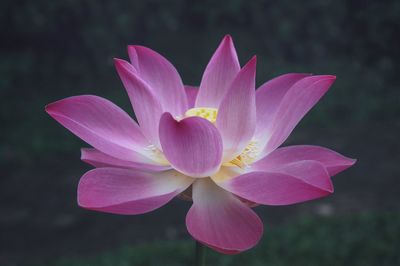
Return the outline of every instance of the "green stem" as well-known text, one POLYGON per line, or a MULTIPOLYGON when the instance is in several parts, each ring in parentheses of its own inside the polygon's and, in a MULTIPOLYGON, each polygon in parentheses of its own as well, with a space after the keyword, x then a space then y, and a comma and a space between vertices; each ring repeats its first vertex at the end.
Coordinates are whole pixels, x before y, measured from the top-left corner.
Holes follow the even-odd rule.
POLYGON ((198 266, 203 266, 207 265, 205 263, 206 247, 202 244, 200 242, 196 241, 195 254, 195 265, 198 266))

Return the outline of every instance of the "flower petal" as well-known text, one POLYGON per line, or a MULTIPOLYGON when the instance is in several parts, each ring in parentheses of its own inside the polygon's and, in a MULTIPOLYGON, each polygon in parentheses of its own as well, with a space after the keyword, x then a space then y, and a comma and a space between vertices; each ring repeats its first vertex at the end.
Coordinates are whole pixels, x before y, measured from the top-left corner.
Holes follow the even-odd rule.
POLYGON ((137 72, 138 76, 148 84, 152 90, 153 94, 157 97, 162 107, 164 112, 169 112, 175 116, 183 115, 188 108, 187 100, 183 84, 180 75, 172 64, 164 57, 151 49, 141 46, 128 46, 128 51, 131 62, 137 72))
POLYGON ((219 104, 227 90, 230 84, 240 70, 240 66, 234 45, 231 36, 227 35, 224 38, 209 62, 206 68, 202 78, 197 99, 195 105, 198 107, 209 107, 218 108, 219 104))
POLYGON ((256 122, 257 123, 256 127, 255 138, 267 136, 268 132, 268 128, 271 124, 275 114, 283 98, 290 88, 298 81, 305 77, 310 76, 310 74, 296 73, 289 73, 277 77, 265 83, 258 88, 256 92, 256 113, 257 117, 256 122))
POLYGON ((89 95, 84 95, 66 98, 50 104, 46 106, 46 112, 61 124, 73 133, 97 149, 107 154, 120 159, 129 160, 141 157, 140 154, 146 156, 144 148, 150 144, 143 135, 135 121, 128 116, 124 111, 106 99, 97 96, 89 95))
POLYGON ((212 174, 217 171, 221 163, 222 153, 222 142, 220 134, 213 124, 207 120, 199 117, 192 117, 186 118, 178 122, 168 113, 164 113, 160 122, 160 140, 164 155, 174 168, 183 173, 193 177, 204 177, 212 174))
POLYGON ((130 169, 112 168, 97 168, 86 173, 80 180, 78 188, 78 203, 81 207, 93 210, 104 212, 129 215, 146 213, 158 208, 166 204, 174 197, 187 188, 193 182, 191 178, 185 176, 173 170, 156 173, 149 173, 130 169))
POLYGON ((260 219, 255 212, 248 207, 232 194, 216 186, 209 178, 197 180, 193 185, 193 204, 186 217, 186 223, 189 233, 197 240, 213 248, 217 251, 225 253, 237 253, 251 248, 257 244, 263 233, 263 225, 260 219))
POLYGON ((293 85, 282 100, 271 124, 269 136, 264 136, 264 138, 267 142, 264 149, 263 154, 267 154, 281 145, 286 139, 298 123, 304 116, 318 101, 328 90, 335 80, 335 76, 327 75, 322 75, 318 76, 311 76, 302 79, 293 85))
POLYGON ((221 102, 216 123, 217 127, 221 134, 223 140, 224 154, 224 162, 229 161, 234 158, 242 152, 253 136, 256 124, 255 93, 255 83, 256 57, 253 57, 243 68, 238 74, 221 102))
POLYGON ((187 95, 188 103, 188 108, 193 108, 195 105, 196 98, 199 90, 198 87, 185 85, 186 97, 187 95))
POLYGON ((217 184, 227 190, 243 198, 256 203, 268 205, 286 205, 298 203, 326 196, 333 193, 333 187, 329 175, 323 165, 315 161, 299 161, 301 162, 291 163, 280 169, 276 169, 272 172, 257 171, 248 173, 219 182, 217 184))
POLYGON ((166 166, 160 165, 150 161, 145 161, 140 157, 134 158, 132 157, 130 161, 123 160, 110 156, 95 149, 89 148, 81 148, 81 160, 93 166, 98 168, 103 167, 110 167, 129 168, 141 170, 154 171, 162 171, 167 170, 172 168, 170 166, 166 166))
POLYGON ((288 164, 305 160, 309 160, 316 161, 320 163, 325 167, 331 177, 342 171, 352 166, 356 161, 356 160, 344 156, 334 151, 327 148, 317 146, 305 145, 297 145, 295 146, 291 146, 280 148, 272 152, 259 161, 255 162, 251 167, 257 171, 274 171, 274 169, 284 168, 288 164))
POLYGON ((119 59, 115 59, 115 65, 119 75, 127 91, 132 104, 141 129, 143 133, 153 145, 159 148, 158 128, 159 122, 162 112, 162 106, 152 91, 148 84, 139 77, 135 68, 127 62, 119 59))

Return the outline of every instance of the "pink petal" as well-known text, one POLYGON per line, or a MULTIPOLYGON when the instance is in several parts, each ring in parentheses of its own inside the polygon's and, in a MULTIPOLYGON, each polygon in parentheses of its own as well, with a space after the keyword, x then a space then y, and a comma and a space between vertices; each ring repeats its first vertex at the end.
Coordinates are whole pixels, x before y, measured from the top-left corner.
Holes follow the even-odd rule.
POLYGON ((265 171, 272 171, 276 169, 282 168, 289 164, 305 160, 309 160, 316 161, 320 163, 325 167, 329 174, 331 176, 335 175, 340 172, 352 166, 356 161, 356 160, 344 156, 336 152, 326 148, 317 146, 303 145, 296 146, 291 146, 280 148, 274 151, 252 165, 252 168, 258 171, 260 170, 265 171))
POLYGON ((205 119, 198 117, 192 117, 186 118, 178 122, 168 113, 164 113, 160 122, 160 141, 164 154, 173 167, 179 171, 192 177, 204 177, 212 174, 217 171, 221 163, 222 151, 222 141, 219 133, 212 123, 205 119))
POLYGON ((135 121, 128 116, 124 111, 109 101, 100 97, 88 95, 70 97, 53 103, 46 106, 46 112, 61 124, 73 133, 97 149, 114 157, 126 160, 130 160, 136 158, 140 158, 143 162, 149 160, 139 154, 145 155, 144 148, 150 144, 143 135, 135 121))
POLYGON ((186 95, 181 78, 173 65, 165 58, 156 52, 148 48, 141 46, 129 46, 128 51, 130 59, 140 78, 147 83, 152 90, 153 94, 157 97, 162 107, 164 112, 169 112, 175 116, 184 114, 188 107, 186 95))
POLYGON ((193 108, 195 105, 196 98, 199 90, 198 87, 185 85, 186 97, 187 95, 188 103, 188 108, 193 108))
POLYGON ((81 148, 81 160, 93 166, 98 168, 103 167, 110 167, 129 168, 141 170, 156 171, 162 171, 167 170, 172 168, 169 166, 164 166, 154 163, 156 162, 151 163, 149 162, 143 163, 142 157, 135 158, 134 159, 132 155, 131 161, 122 160, 108 155, 99 151, 95 149, 89 148, 81 148))
POLYGON ((217 183, 217 184, 240 197, 256 203, 268 205, 287 205, 306 201, 326 196, 333 193, 333 187, 329 175, 323 165, 315 161, 301 161, 296 163, 288 164, 283 168, 274 170, 274 172, 265 172, 257 171, 248 173, 217 183))
POLYGON ((186 217, 186 222, 187 228, 192 237, 201 242, 220 252, 232 254, 247 250, 255 246, 260 239, 263 233, 263 225, 257 214, 233 195, 217 186, 209 179, 200 179, 193 184, 193 204, 186 217))
POLYGON ((275 114, 283 98, 290 88, 298 81, 305 77, 310 76, 310 74, 294 73, 289 73, 277 77, 265 83, 258 88, 256 92, 256 108, 257 122, 255 137, 265 137, 268 133, 268 128, 271 124, 275 114))
POLYGON ((88 172, 81 178, 78 188, 78 203, 81 207, 93 210, 104 212, 129 215, 146 213, 158 208, 168 203, 171 199, 191 185, 192 179, 176 172, 172 170, 164 172, 154 173, 149 173, 130 169, 112 168, 97 168, 88 172))
POLYGON ((217 127, 221 134, 223 140, 224 152, 224 157, 223 161, 229 161, 241 153, 253 136, 255 128, 256 122, 255 95, 255 83, 256 57, 253 57, 243 68, 238 74, 221 102, 217 118, 217 127))
POLYGON ((207 66, 203 75, 200 86, 198 96, 196 100, 196 107, 209 107, 218 108, 219 104, 227 90, 230 84, 236 76, 240 69, 240 65, 237 56, 236 51, 231 36, 227 35, 223 39, 207 66))
POLYGON ((143 133, 153 145, 159 147, 158 127, 160 118, 162 113, 162 108, 160 103, 152 91, 148 84, 139 77, 134 67, 124 60, 115 59, 115 65, 119 75, 127 91, 132 104, 141 129, 143 133))
POLYGON ((319 76, 311 76, 302 79, 293 85, 281 101, 270 128, 270 135, 264 137, 268 140, 263 153, 266 154, 274 150, 282 144, 286 139, 298 123, 304 116, 318 101, 327 91, 333 83, 335 79, 335 76, 327 75, 323 75, 319 76))

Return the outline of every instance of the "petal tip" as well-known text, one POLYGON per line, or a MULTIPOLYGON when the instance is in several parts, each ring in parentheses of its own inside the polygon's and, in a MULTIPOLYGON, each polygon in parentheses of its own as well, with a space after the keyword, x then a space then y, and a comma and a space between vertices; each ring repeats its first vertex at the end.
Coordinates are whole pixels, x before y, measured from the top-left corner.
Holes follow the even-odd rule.
POLYGON ((137 45, 127 45, 127 50, 130 51, 136 51, 136 49, 137 45))
POLYGON ((51 103, 46 105, 45 105, 44 109, 47 114, 48 112, 49 116, 53 105, 53 103, 51 103))
POLYGON ((334 75, 316 75, 311 77, 314 77, 319 78, 321 80, 332 80, 332 81, 336 80, 336 76, 334 75))
POLYGON ((127 63, 125 60, 117 58, 113 58, 114 65, 117 69, 117 70, 121 69, 121 70, 125 68, 124 65, 126 63, 127 63))
POLYGON ((231 35, 230 34, 226 34, 228 35, 225 35, 220 44, 219 48, 222 48, 227 51, 231 51, 235 49, 234 46, 233 39, 231 35))
POLYGON ((48 104, 45 107, 45 112, 51 116, 55 115, 57 113, 57 109, 62 106, 63 103, 69 99, 76 97, 78 96, 72 96, 67 98, 58 100, 48 104))
POLYGON ((123 66, 124 63, 129 63, 125 60, 117 58, 113 58, 113 61, 116 66, 123 66))
POLYGON ((120 75, 123 74, 137 74, 137 70, 136 69, 132 64, 125 60, 124 59, 114 58, 113 61, 114 61, 114 65, 120 75))
POLYGON ((252 56, 248 63, 247 62, 246 66, 248 65, 254 67, 255 67, 255 66, 257 62, 257 56, 255 55, 253 56, 252 56))
POLYGON ((232 42, 233 40, 231 35, 230 34, 226 34, 223 39, 224 41, 228 42, 232 42))
POLYGON ((354 165, 356 162, 357 164, 358 159, 351 158, 347 158, 348 162, 347 160, 348 163, 346 164, 350 167, 354 165))
POLYGON ((241 71, 245 72, 249 71, 253 71, 255 72, 257 62, 257 58, 255 54, 243 67, 241 71))

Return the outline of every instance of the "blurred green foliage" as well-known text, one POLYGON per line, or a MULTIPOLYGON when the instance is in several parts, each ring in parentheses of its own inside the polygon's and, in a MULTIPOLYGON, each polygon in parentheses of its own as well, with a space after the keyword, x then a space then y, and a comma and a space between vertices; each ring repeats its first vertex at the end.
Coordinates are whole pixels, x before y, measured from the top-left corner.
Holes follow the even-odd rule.
MULTIPOLYGON (((285 265, 332 266, 346 265, 359 266, 392 266, 400 264, 400 260, 398 236, 400 235, 400 218, 399 214, 373 215, 361 215, 350 218, 335 218, 303 219, 302 221, 274 228, 266 228, 264 237, 259 245, 251 250, 235 256, 222 255, 210 250, 207 251, 207 265, 244 265, 255 266, 268 265, 281 266, 285 265)), ((183 265, 193 265, 194 242, 185 241, 170 241, 129 247, 84 259, 65 258, 49 262, 39 262, 34 266, 118 266, 139 265, 143 266, 158 265, 174 266, 183 265)))
POLYGON ((148 46, 162 53, 175 64, 187 84, 198 84, 205 65, 224 34, 232 33, 243 65, 254 52, 258 55, 258 84, 284 72, 306 72, 336 74, 338 79, 330 93, 304 123, 320 126, 339 126, 378 121, 395 121, 400 111, 399 69, 400 59, 399 39, 400 25, 400 1, 394 0, 381 1, 367 0, 338 1, 330 0, 290 1, 233 0, 227 1, 172 0, 126 1, 84 1, 78 0, 52 1, 2 0, 0 4, 0 33, 2 37, 0 44, 0 120, 2 124, 0 154, 12 157, 14 152, 28 161, 35 157, 51 153, 75 150, 81 143, 59 127, 43 112, 45 104, 61 98, 78 94, 96 94, 109 98, 130 111, 129 103, 112 66, 112 57, 126 57, 125 48, 126 44, 140 44, 148 46))

